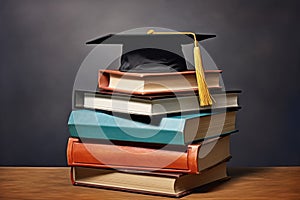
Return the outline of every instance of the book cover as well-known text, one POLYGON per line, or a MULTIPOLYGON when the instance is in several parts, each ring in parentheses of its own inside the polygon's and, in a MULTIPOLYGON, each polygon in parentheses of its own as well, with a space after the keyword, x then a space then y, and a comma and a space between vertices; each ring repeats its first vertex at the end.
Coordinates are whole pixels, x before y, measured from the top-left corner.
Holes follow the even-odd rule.
POLYGON ((131 95, 123 93, 119 93, 108 91, 101 90, 97 92, 85 91, 76 90, 74 94, 74 107, 77 108, 93 109, 107 111, 135 114, 136 115, 143 115, 152 116, 168 114, 185 113, 192 112, 207 111, 219 109, 236 108, 238 107, 238 95, 241 91, 230 91, 213 93, 212 96, 215 101, 212 106, 199 107, 199 103, 198 98, 195 93, 182 93, 162 95, 131 95))
POLYGON ((181 197, 192 192, 195 189, 199 187, 210 183, 222 181, 229 179, 226 170, 226 161, 204 171, 200 174, 169 173, 159 173, 157 172, 147 173, 139 171, 122 171, 85 167, 72 167, 70 175, 72 184, 76 186, 84 186, 115 190, 138 193, 174 197, 181 197))
POLYGON ((68 123, 68 125, 71 137, 83 138, 100 139, 114 140, 165 144, 185 145, 194 141, 198 141, 205 138, 216 137, 224 133, 235 131, 235 119, 236 113, 235 111, 219 113, 200 113, 180 116, 164 117, 155 123, 148 124, 121 117, 115 116, 105 113, 86 110, 76 110, 71 112, 68 123))
POLYGON ((159 147, 154 145, 130 146, 125 142, 122 144, 117 145, 112 143, 100 143, 99 141, 87 142, 82 142, 76 138, 69 138, 67 150, 68 166, 77 166, 102 168, 125 169, 143 170, 150 171, 168 172, 199 173, 203 170, 213 166, 222 161, 226 160, 230 157, 229 142, 229 135, 222 137, 204 141, 197 144, 191 144, 184 148, 180 147, 159 147))
MULTIPOLYGON (((196 78, 195 71, 170 72, 160 73, 131 73, 123 72, 116 70, 109 70, 99 70, 98 81, 98 87, 102 89, 127 93, 134 94, 145 95, 149 94, 170 93, 188 91, 197 91, 198 87, 196 78)), ((209 88, 221 88, 220 84, 220 80, 219 76, 222 70, 205 70, 206 81, 209 88)))

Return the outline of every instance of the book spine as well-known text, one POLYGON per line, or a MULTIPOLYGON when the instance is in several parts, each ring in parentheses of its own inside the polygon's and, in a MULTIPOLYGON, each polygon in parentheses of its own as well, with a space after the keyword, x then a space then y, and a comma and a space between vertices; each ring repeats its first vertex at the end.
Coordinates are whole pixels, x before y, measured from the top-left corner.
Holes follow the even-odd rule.
POLYGON ((98 73, 98 84, 99 88, 104 87, 108 87, 109 83, 110 74, 106 72, 100 70, 98 73))
POLYGON ((76 185, 75 176, 74 169, 75 168, 71 167, 70 172, 70 178, 72 185, 76 185))
MULTIPOLYGON (((123 129, 115 126, 105 127, 106 126, 99 127, 92 125, 77 125, 69 123, 68 127, 69 127, 70 136, 77 138, 99 139, 112 140, 123 141, 138 142, 151 143, 164 144, 181 145, 185 145, 183 134, 179 131, 175 132, 176 131, 159 130, 156 134, 150 137, 135 137, 134 135, 130 135, 123 131, 123 129)), ((133 134, 137 134, 142 135, 148 130, 149 135, 156 130, 150 130, 135 128, 131 128, 130 130, 133 134)), ((148 136, 145 133, 144 136, 148 136)))
POLYGON ((198 174, 199 172, 198 161, 199 149, 200 149, 199 145, 188 145, 187 158, 188 164, 187 162, 188 166, 189 169, 191 173, 192 172, 193 172, 198 174))
POLYGON ((67 157, 67 163, 73 163, 73 158, 72 154, 73 150, 73 143, 75 142, 79 142, 79 139, 75 138, 69 138, 67 146, 67 153, 66 151, 67 157))
POLYGON ((67 155, 68 156, 67 160, 69 166, 86 167, 113 168, 118 169, 141 170, 165 172, 178 172, 191 173, 195 174, 199 173, 197 157, 200 145, 189 145, 187 151, 183 152, 170 150, 156 149, 140 147, 115 145, 107 144, 83 143, 75 138, 70 138, 68 142, 67 155))

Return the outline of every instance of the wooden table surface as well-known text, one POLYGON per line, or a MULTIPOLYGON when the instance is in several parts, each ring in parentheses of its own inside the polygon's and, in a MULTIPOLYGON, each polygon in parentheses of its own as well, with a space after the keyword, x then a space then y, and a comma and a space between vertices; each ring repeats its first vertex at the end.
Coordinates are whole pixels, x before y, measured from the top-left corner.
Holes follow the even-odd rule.
MULTIPOLYGON (((0 199, 95 199, 99 200, 106 199, 117 199, 121 200, 130 199, 147 199, 151 200, 162 199, 169 199, 164 197, 146 195, 124 192, 100 189, 76 186, 72 186, 69 177, 70 168, 64 167, 0 167, 0 199)), ((234 199, 257 199, 261 200, 266 199, 300 199, 300 167, 271 167, 269 168, 229 168, 228 173, 233 178, 220 184, 202 188, 189 195, 182 197, 181 199, 234 199)))

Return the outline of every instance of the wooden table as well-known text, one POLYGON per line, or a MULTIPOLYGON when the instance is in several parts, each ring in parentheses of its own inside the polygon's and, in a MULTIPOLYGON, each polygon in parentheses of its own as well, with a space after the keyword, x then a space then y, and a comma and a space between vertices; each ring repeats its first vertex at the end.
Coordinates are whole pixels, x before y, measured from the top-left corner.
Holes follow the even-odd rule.
MULTIPOLYGON (((70 168, 64 167, 0 167, 0 199, 95 199, 99 200, 106 199, 118 199, 122 200, 129 199, 147 199, 151 200, 162 199, 169 199, 164 197, 146 195, 108 190, 75 186, 72 186, 69 177, 69 172, 70 168)), ((283 200, 290 199, 300 199, 300 167, 272 167, 268 168, 229 168, 228 172, 232 179, 217 185, 202 188, 195 192, 180 199, 184 199, 247 199, 279 199, 283 200)))

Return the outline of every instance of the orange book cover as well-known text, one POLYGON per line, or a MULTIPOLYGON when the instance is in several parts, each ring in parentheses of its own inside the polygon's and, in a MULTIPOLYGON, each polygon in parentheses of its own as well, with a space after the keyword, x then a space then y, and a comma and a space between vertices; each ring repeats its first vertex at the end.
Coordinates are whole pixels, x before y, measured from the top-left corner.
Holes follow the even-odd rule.
MULTIPOLYGON (((215 140, 215 147, 222 141, 228 139, 229 141, 229 136, 225 136, 218 140, 218 138, 211 139, 197 144, 191 144, 187 146, 174 146, 167 148, 162 148, 158 145, 150 146, 152 145, 146 144, 137 146, 121 145, 116 145, 105 143, 82 142, 76 138, 69 138, 67 150, 67 160, 69 166, 94 167, 104 168, 127 169, 152 171, 167 172, 175 172, 192 173, 196 174, 200 173, 202 167, 207 168, 229 158, 230 157, 229 150, 229 144, 223 149, 224 153, 220 156, 212 155, 213 158, 218 157, 214 160, 210 160, 209 163, 203 163, 203 166, 199 167, 199 152, 202 146, 208 146, 208 150, 215 140)), ((207 161, 204 158, 203 161, 207 161)))

